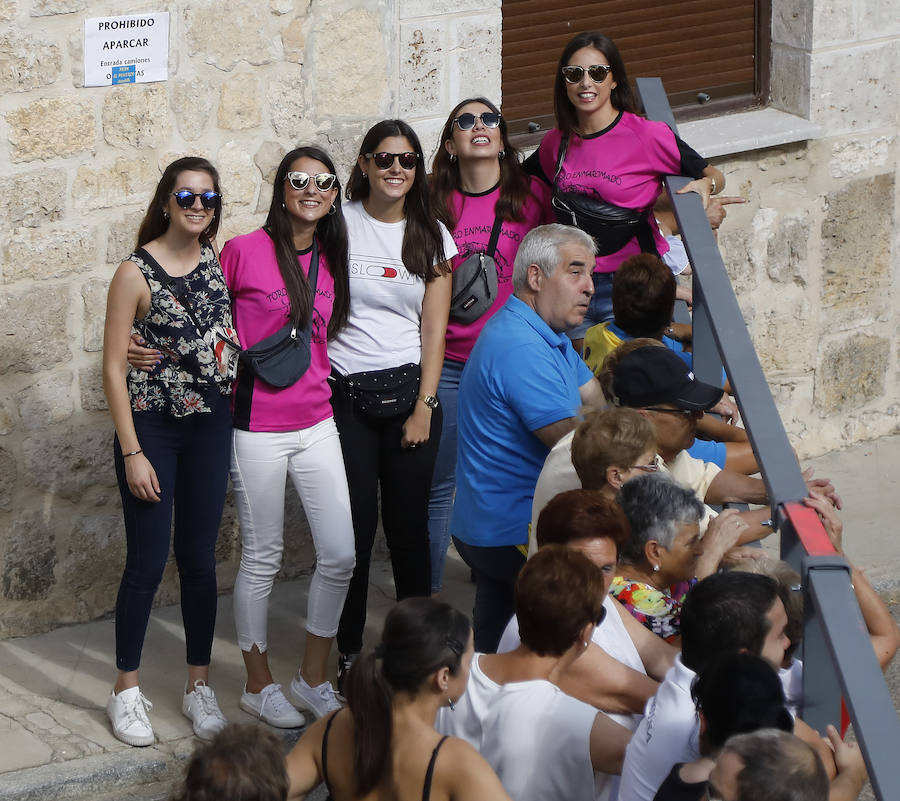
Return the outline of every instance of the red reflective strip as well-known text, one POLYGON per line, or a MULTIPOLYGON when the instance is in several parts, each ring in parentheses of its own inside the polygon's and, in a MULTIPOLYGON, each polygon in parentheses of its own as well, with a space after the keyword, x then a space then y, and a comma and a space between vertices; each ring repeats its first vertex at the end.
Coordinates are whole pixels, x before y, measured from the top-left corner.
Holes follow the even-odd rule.
POLYGON ((842 697, 841 706, 841 719, 840 732, 843 738, 846 734, 847 729, 851 722, 849 714, 844 700, 842 697))
POLYGON ((827 556, 837 554, 815 510, 802 503, 794 502, 784 503, 784 511, 809 556, 827 556))

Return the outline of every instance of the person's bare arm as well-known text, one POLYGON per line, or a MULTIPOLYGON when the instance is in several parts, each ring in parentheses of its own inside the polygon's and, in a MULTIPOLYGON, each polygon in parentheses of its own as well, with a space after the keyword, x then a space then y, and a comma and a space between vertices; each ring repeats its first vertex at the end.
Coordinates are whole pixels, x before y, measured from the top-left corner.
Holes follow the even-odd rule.
POLYGON ((146 347, 146 341, 138 334, 134 333, 130 338, 127 353, 127 361, 133 367, 144 372, 150 372, 155 366, 161 362, 163 354, 160 350, 154 348, 146 347))
POLYGON ((809 744, 819 755, 822 760, 827 775, 830 782, 836 775, 837 771, 834 755, 832 749, 815 730, 799 718, 795 718, 794 727, 794 734, 809 744))
POLYGON ((867 771, 861 751, 856 744, 843 741, 835 727, 830 724, 827 728, 827 735, 833 749, 837 775, 831 780, 830 784, 828 801, 855 801, 858 797, 867 778, 867 771))
POLYGON ((484 801, 488 799, 502 801, 512 801, 498 778, 486 760, 468 743, 460 739, 450 737, 440 752, 447 755, 443 762, 439 758, 437 762, 440 771, 435 776, 441 784, 448 787, 451 801, 484 801))
POLYGON ((723 557, 731 548, 737 545, 741 534, 748 526, 735 509, 725 509, 709 523, 703 538, 704 550, 696 565, 696 578, 702 579, 716 572, 723 557))
POLYGON ((323 781, 320 761, 322 744, 324 733, 329 717, 325 716, 308 728, 286 756, 286 769, 289 781, 288 799, 303 799, 323 781))
POLYGON ((654 695, 659 687, 658 682, 618 661, 592 642, 584 653, 559 676, 556 683, 566 693, 605 712, 625 714, 641 714, 648 699, 654 695))
POLYGON ((851 568, 851 582, 879 664, 884 671, 887 667, 900 647, 900 631, 890 612, 863 572, 851 562, 842 549, 842 537, 843 525, 830 502, 817 494, 813 494, 804 500, 805 504, 816 511, 837 553, 846 559, 851 568))
MULTIPOLYGON (((421 337, 422 351, 419 396, 436 396, 443 361, 452 285, 452 279, 449 264, 445 264, 446 272, 426 284, 421 320, 421 337)), ((416 446, 429 440, 431 429, 432 409, 421 400, 417 398, 412 412, 403 425, 403 433, 401 439, 401 447, 416 446)))
POLYGON ((124 458, 127 485, 132 494, 140 500, 158 502, 160 487, 154 468, 142 450, 134 425, 127 382, 127 365, 126 356, 131 335, 133 321, 147 312, 150 302, 150 290, 137 265, 129 260, 121 263, 110 284, 107 300, 102 368, 104 391, 123 454, 133 454, 124 458))
POLYGON ((637 650, 648 676, 657 682, 661 682, 674 663, 678 650, 644 626, 621 604, 616 601, 616 610, 621 616, 627 633, 634 644, 637 650))
POLYGON ((629 730, 609 718, 601 712, 596 717, 590 733, 590 751, 593 770, 617 776, 621 773, 626 748, 632 734, 629 730))
POLYGON ((728 502, 742 502, 760 504, 767 504, 767 495, 764 483, 761 479, 755 478, 726 469, 719 472, 709 485, 704 499, 707 504, 718 505, 728 502))
POLYGON ((599 409, 605 409, 607 405, 600 383, 596 378, 592 378, 579 388, 579 392, 581 400, 584 405, 593 407, 599 409))
POLYGON ((531 432, 536 436, 551 450, 561 438, 576 428, 579 422, 578 418, 574 417, 567 417, 531 432))

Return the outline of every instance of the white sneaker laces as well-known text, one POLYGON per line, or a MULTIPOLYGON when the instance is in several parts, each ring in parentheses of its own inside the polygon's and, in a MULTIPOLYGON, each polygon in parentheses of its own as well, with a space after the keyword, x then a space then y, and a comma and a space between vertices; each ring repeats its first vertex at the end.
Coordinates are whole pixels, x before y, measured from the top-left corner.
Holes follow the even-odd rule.
POLYGON ((295 712, 294 707, 289 703, 281 690, 281 685, 276 684, 261 691, 262 699, 259 713, 261 718, 267 703, 273 711, 276 718, 283 716, 286 711, 295 712))
POLYGON ((130 728, 132 724, 136 723, 144 727, 150 727, 150 724, 147 712, 152 709, 152 703, 144 696, 141 691, 132 699, 122 699, 124 714, 121 729, 126 730, 130 728))

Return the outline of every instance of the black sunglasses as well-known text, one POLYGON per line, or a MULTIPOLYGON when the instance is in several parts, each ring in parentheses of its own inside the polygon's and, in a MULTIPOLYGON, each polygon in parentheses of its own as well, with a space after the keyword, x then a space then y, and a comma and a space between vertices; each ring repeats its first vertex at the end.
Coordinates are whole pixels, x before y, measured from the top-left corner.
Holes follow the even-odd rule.
POLYGON ((391 168, 394 162, 395 158, 398 159, 401 167, 408 170, 414 169, 417 165, 418 155, 414 152, 409 151, 401 153, 391 153, 384 151, 375 153, 366 153, 364 157, 372 159, 377 167, 381 169, 387 169, 391 168))
POLYGON ((171 193, 175 198, 177 203, 181 208, 186 209, 193 207, 196 198, 200 198, 203 208, 207 210, 216 209, 219 205, 221 200, 221 196, 218 192, 210 191, 199 193, 194 193, 186 189, 182 189, 171 193))
POLYGON ((561 71, 564 78, 569 84, 577 84, 582 80, 586 70, 593 83, 602 83, 612 71, 612 67, 608 65, 598 64, 586 68, 574 65, 570 65, 563 67, 561 71))
POLYGON ((288 180, 292 188, 298 191, 306 190, 311 178, 316 188, 321 192, 329 191, 334 185, 336 181, 336 175, 329 173, 319 173, 312 176, 305 172, 299 171, 291 171, 286 174, 286 180, 288 180))
POLYGON ((477 120, 480 120, 484 127, 489 128, 498 128, 502 116, 498 113, 489 111, 480 114, 464 113, 455 118, 452 122, 462 131, 468 131, 474 129, 477 120))

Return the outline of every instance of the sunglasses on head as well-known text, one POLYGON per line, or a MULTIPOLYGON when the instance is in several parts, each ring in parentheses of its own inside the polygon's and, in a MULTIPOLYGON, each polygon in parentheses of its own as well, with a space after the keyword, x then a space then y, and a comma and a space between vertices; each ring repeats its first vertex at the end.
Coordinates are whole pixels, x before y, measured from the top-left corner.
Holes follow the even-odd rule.
POLYGON ((574 65, 570 65, 563 67, 561 71, 564 78, 569 84, 577 84, 582 80, 586 70, 593 83, 602 83, 612 71, 612 67, 608 65, 598 64, 586 68, 574 65))
POLYGON ((300 171, 291 171, 286 174, 286 179, 294 190, 301 191, 306 189, 312 179, 317 190, 324 192, 330 190, 334 185, 336 181, 336 175, 329 173, 320 173, 313 175, 300 171))
POLYGON ((201 193, 194 193, 186 189, 182 189, 170 194, 175 197, 177 203, 181 208, 186 209, 193 207, 196 198, 200 198, 203 208, 207 210, 215 209, 219 206, 221 199, 221 195, 214 191, 209 191, 201 193))
POLYGON ((371 158, 379 169, 389 169, 393 165, 395 158, 398 159, 401 167, 408 170, 414 169, 417 165, 418 155, 414 152, 409 151, 401 153, 391 153, 383 151, 375 153, 366 153, 365 158, 371 158))
POLYGON ((498 113, 489 111, 480 114, 464 113, 455 118, 452 122, 462 131, 468 131, 473 129, 479 119, 485 128, 498 128, 502 116, 498 113))

